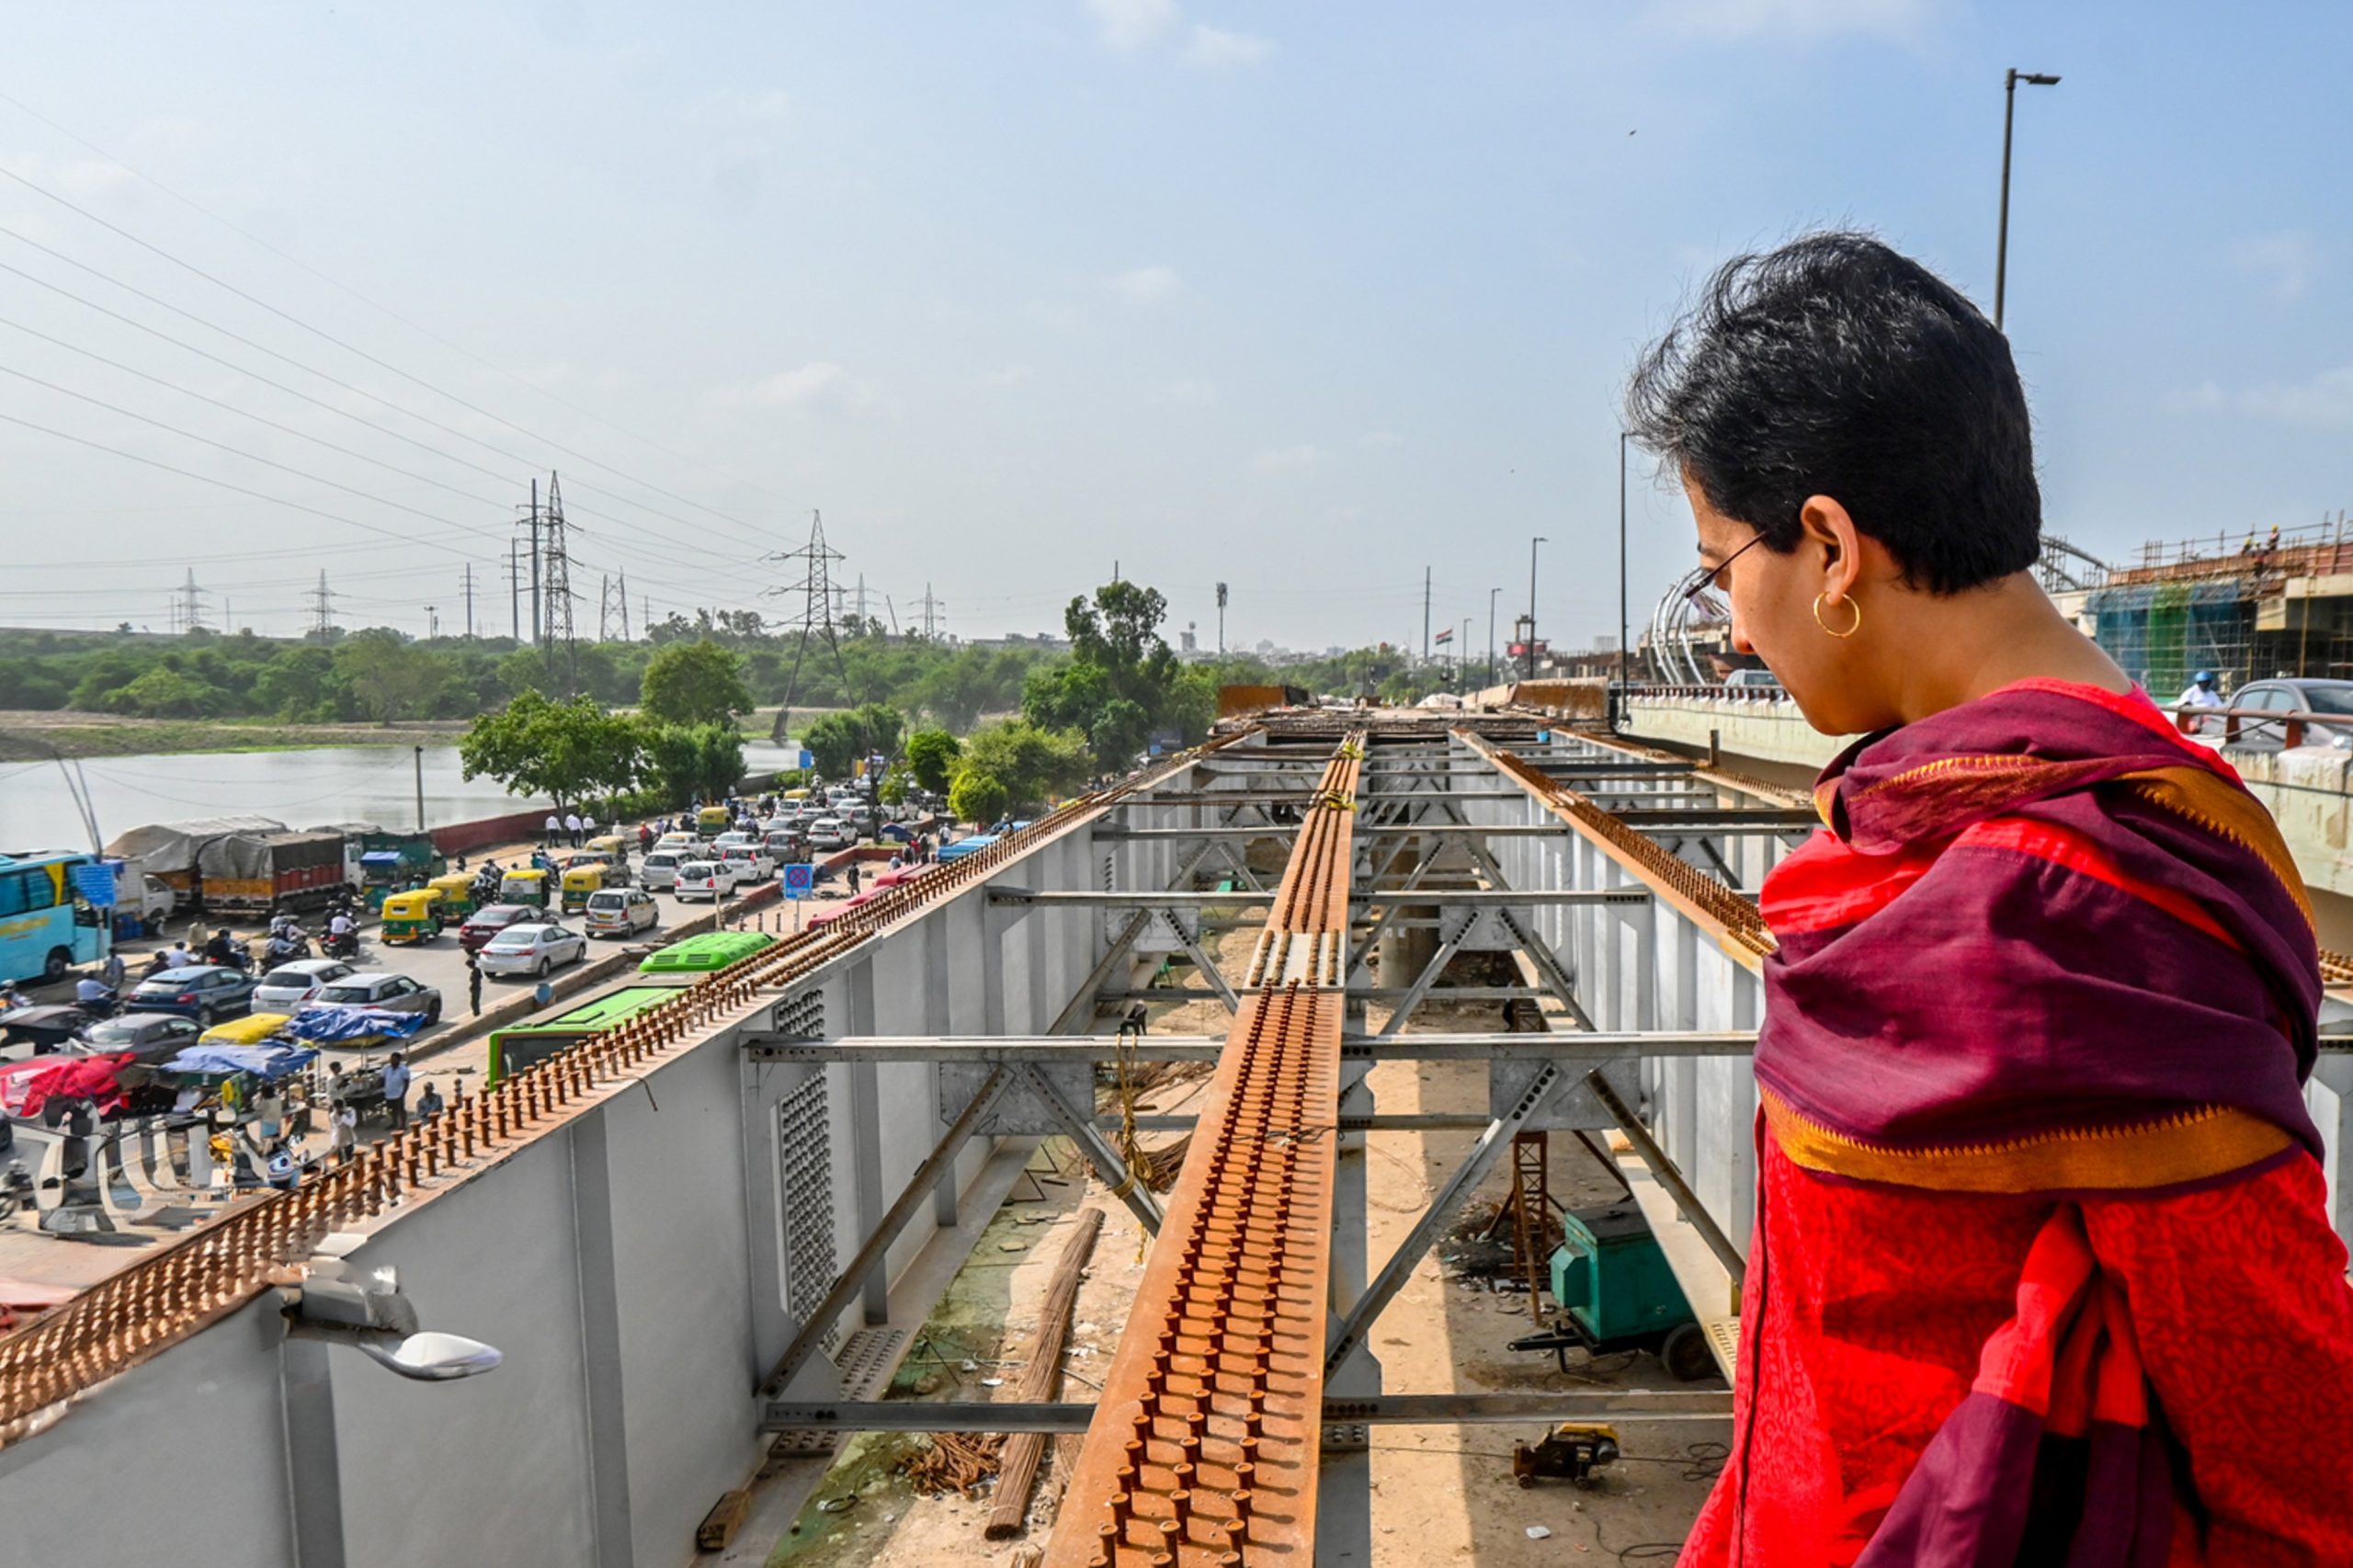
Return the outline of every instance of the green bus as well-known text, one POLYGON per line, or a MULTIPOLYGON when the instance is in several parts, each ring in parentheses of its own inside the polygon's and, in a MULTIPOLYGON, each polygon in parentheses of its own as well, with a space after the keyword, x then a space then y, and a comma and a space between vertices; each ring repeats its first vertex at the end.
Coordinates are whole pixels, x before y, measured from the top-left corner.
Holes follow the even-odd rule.
POLYGON ((768 933, 756 931, 716 930, 699 934, 664 947, 640 962, 640 972, 649 975, 699 974, 719 970, 774 944, 778 937, 768 933))
POLYGON ((493 1032, 490 1038, 487 1085, 498 1084, 504 1077, 590 1040, 682 994, 680 985, 642 983, 623 986, 593 998, 553 1017, 493 1032))

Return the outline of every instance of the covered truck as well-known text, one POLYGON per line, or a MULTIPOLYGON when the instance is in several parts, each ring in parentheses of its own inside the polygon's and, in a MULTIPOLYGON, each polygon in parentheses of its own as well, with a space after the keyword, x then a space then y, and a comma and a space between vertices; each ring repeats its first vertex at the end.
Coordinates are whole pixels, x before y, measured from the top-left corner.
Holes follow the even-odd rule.
POLYGON ((334 832, 294 832, 266 817, 226 817, 139 828, 117 839, 107 851, 141 873, 157 877, 185 903, 212 913, 266 913, 322 905, 346 882, 344 837, 334 832))

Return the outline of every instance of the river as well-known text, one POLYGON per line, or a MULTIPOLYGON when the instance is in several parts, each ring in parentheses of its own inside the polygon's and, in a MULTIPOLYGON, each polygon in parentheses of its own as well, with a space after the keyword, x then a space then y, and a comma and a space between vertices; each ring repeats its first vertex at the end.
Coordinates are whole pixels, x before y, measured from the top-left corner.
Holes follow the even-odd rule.
MULTIPOLYGON (((125 756, 88 759, 78 764, 95 806, 102 844, 137 826, 222 815, 262 815, 296 828, 368 821, 396 831, 415 827, 418 814, 416 760, 405 747, 324 747, 267 752, 125 756)), ((85 847, 87 836, 57 763, 0 765, 0 850, 85 847)), ((463 779, 456 746, 431 746, 422 751, 424 820, 431 827, 534 808, 545 803, 508 795, 491 778, 463 779)), ((798 751, 747 741, 745 750, 746 770, 756 773, 792 766, 798 751)))

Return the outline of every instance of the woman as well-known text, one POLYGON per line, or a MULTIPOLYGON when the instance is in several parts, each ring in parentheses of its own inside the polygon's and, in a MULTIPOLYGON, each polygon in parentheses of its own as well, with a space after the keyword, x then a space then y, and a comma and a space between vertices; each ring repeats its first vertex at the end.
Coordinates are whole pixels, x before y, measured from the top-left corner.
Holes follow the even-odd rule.
POLYGON ((1747 1261, 1732 1456, 1681 1556, 1688 1566, 2353 1563, 2353 1301, 2300 1086, 2314 1062, 2318 961, 2303 886, 2271 820, 2219 756, 2183 739, 2120 668, 2059 615, 2032 580, 2041 525, 2025 401, 2005 340, 1948 285, 1870 237, 1832 233, 1730 264, 1634 375, 1628 428, 1683 480, 1699 535, 1696 582, 1728 599, 1733 647, 1763 657, 1817 730, 1865 736, 1824 771, 1815 798, 1827 829, 1775 869, 1761 901, 1778 938, 1755 1065, 1760 1094, 1758 1213, 1747 1261))

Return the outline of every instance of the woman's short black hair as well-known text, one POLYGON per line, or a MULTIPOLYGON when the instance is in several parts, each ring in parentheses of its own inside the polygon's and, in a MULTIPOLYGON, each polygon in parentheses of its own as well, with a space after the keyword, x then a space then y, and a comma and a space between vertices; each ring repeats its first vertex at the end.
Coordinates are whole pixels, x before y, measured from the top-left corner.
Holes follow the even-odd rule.
POLYGON ((1754 526, 1777 552, 1797 547, 1802 502, 1817 493, 1838 500, 1862 531, 1884 544, 1910 583, 1937 594, 1954 594, 2029 568, 2040 555, 2040 500, 2026 400, 2005 337, 1959 291, 1869 233, 1829 232, 1806 235, 1768 253, 1738 256, 1714 273, 1700 301, 1641 358, 1629 383, 1625 426, 1635 441, 1673 465, 1719 512, 1754 526))

